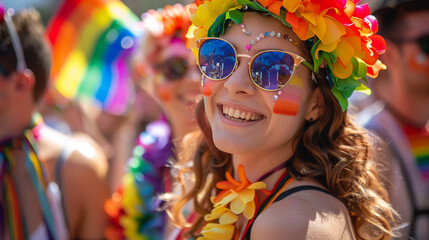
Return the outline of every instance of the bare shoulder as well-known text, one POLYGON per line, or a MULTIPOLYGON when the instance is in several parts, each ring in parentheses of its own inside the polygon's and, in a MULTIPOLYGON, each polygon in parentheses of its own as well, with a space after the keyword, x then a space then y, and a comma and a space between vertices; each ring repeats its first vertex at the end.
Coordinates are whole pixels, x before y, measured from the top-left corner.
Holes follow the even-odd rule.
POLYGON ((84 134, 77 134, 69 137, 70 144, 73 144, 72 149, 73 150, 67 159, 68 165, 73 165, 80 170, 86 171, 85 170, 94 172, 98 177, 105 178, 106 174, 107 174, 108 164, 107 160, 101 148, 93 139, 88 136, 84 134))
POLYGON ((98 144, 88 136, 83 134, 68 136, 48 127, 44 127, 41 142, 41 148, 44 158, 49 165, 49 169, 52 174, 55 170, 58 159, 65 158, 64 164, 61 169, 61 175, 62 189, 65 202, 70 234, 72 239, 102 239, 104 229, 107 222, 107 217, 104 212, 103 204, 108 197, 109 193, 106 176, 107 174, 107 160, 98 144))
POLYGON ((108 165, 107 160, 99 145, 91 138, 85 134, 81 134, 70 136, 62 133, 48 126, 44 125, 41 131, 39 142, 39 156, 44 163, 50 176, 52 175, 56 167, 58 159, 62 157, 66 159, 65 163, 69 171, 88 171, 92 171, 97 175, 101 177, 105 177, 108 165))
POLYGON ((348 212, 345 206, 335 197, 326 193, 314 190, 304 190, 293 194, 269 206, 256 220, 252 230, 251 240, 268 239, 313 239, 317 240, 332 239, 355 239, 351 220, 348 212))

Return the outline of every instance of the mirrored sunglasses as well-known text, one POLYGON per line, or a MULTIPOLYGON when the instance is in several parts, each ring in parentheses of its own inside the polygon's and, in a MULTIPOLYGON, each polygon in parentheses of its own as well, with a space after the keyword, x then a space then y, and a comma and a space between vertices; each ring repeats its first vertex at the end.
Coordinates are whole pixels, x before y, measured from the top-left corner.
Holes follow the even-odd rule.
POLYGON ((417 38, 409 39, 393 39, 394 42, 401 43, 410 43, 414 42, 418 43, 421 50, 421 51, 427 55, 429 55, 429 34, 426 34, 417 38))
POLYGON ((239 65, 238 57, 245 57, 250 59, 249 66, 249 74, 252 81, 257 87, 267 91, 275 91, 281 89, 287 85, 297 67, 302 63, 307 66, 308 63, 311 70, 311 64, 300 56, 296 54, 284 51, 276 50, 268 50, 262 51, 252 56, 245 54, 238 54, 233 45, 224 39, 218 38, 202 38, 197 40, 198 58, 198 65, 203 75, 212 80, 223 80, 229 77, 239 65))
POLYGON ((423 52, 427 55, 429 55, 429 34, 422 36, 417 39, 418 44, 419 44, 422 51, 423 52))
POLYGON ((167 60, 160 64, 155 64, 155 69, 161 71, 164 76, 165 76, 167 80, 174 81, 178 80, 184 77, 189 67, 189 64, 187 60, 183 58, 178 57, 174 57, 174 58, 167 59, 167 60))

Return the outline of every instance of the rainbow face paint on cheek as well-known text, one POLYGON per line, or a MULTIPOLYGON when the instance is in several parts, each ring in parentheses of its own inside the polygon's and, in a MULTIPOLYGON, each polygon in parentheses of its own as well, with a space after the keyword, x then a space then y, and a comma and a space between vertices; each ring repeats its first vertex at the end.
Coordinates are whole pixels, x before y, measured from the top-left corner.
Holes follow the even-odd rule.
POLYGON ((278 114, 280 114, 290 116, 296 116, 298 113, 299 109, 299 105, 302 94, 302 87, 301 89, 302 82, 299 78, 294 76, 290 81, 288 86, 287 86, 281 90, 279 90, 283 92, 280 94, 278 94, 278 99, 275 103, 273 107, 273 113, 278 114))
POLYGON ((169 102, 171 100, 172 92, 169 88, 160 88, 157 90, 158 94, 159 97, 162 102, 169 102))
POLYGON ((416 71, 424 73, 427 76, 429 76, 429 58, 426 54, 420 53, 415 53, 413 57, 411 57, 411 60, 409 64, 410 68, 416 71))
POLYGON ((204 81, 203 90, 203 95, 207 97, 212 95, 213 91, 213 87, 214 81, 206 78, 204 81))

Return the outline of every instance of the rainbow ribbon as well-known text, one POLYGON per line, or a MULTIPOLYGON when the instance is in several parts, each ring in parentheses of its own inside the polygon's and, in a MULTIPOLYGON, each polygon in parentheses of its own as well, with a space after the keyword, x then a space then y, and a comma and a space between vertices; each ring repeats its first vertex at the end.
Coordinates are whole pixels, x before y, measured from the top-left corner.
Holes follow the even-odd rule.
POLYGON ((137 39, 142 32, 138 26, 139 18, 119 0, 65 0, 48 25, 46 33, 53 47, 53 61, 51 78, 54 79, 54 85, 61 94, 70 99, 81 98, 94 100, 105 110, 111 113, 119 115, 126 113, 129 109, 134 98, 134 92, 127 63, 136 44, 137 39))
MULTIPOLYGON (((37 147, 36 138, 39 134, 38 132, 43 121, 40 114, 34 114, 30 127, 24 130, 22 135, 18 138, 10 141, 0 146, 0 185, 6 207, 0 212, 7 215, 10 238, 14 240, 21 240, 28 239, 28 231, 23 214, 20 210, 20 202, 12 176, 14 160, 11 150, 14 147, 21 147, 24 151, 26 157, 25 162, 26 169, 34 188, 36 191, 42 212, 43 220, 47 229, 49 239, 57 239, 56 231, 50 204, 46 195, 46 178, 41 164, 37 156, 37 147)), ((2 228, 5 224, 0 224, 0 230, 4 230, 2 228)), ((4 219, 1 215, 0 219, 4 219)))

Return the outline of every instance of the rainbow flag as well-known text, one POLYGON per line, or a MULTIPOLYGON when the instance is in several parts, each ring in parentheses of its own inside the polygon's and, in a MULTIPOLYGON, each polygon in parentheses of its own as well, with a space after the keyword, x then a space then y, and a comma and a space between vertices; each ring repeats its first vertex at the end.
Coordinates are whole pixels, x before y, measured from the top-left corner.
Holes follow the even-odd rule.
POLYGON ((420 129, 409 126, 403 126, 405 132, 409 140, 412 152, 415 156, 420 173, 424 181, 429 182, 429 131, 425 128, 420 129))
POLYGON ((84 98, 94 100, 106 111, 118 115, 126 113, 134 99, 134 92, 128 65, 129 58, 137 43, 137 38, 141 32, 138 27, 139 18, 119 0, 64 0, 48 25, 46 33, 52 45, 53 55, 52 72, 51 76, 55 87, 61 94, 70 99, 77 98, 84 98))

